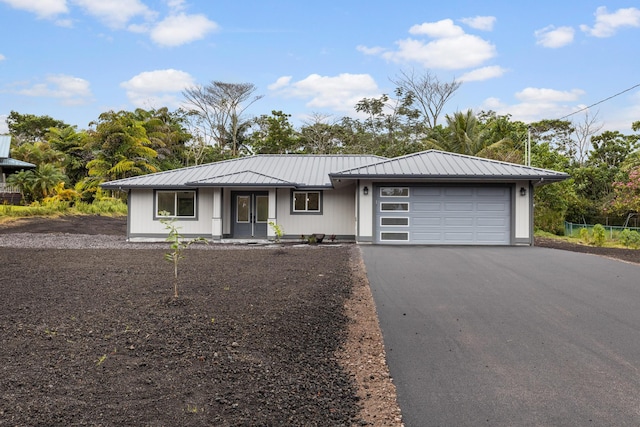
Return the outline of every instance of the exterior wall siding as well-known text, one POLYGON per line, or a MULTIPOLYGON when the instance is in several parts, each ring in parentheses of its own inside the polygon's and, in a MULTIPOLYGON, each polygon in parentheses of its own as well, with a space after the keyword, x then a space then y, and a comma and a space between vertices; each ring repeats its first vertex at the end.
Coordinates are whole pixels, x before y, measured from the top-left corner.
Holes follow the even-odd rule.
MULTIPOLYGON (((167 231, 160 221, 154 218, 154 191, 151 189, 132 189, 129 199, 129 239, 141 238, 166 237, 167 231)), ((180 228, 180 233, 185 236, 212 236, 213 200, 213 193, 212 189, 204 188, 197 191, 197 214, 196 219, 188 219, 176 221, 176 225, 180 228)))
POLYGON ((322 215, 296 214, 291 214, 291 189, 278 189, 276 197, 278 203, 276 213, 277 223, 283 226, 285 235, 290 236, 309 235, 315 233, 323 233, 327 235, 346 236, 355 236, 355 185, 350 185, 343 188, 322 190, 322 215))
POLYGON ((532 192, 528 181, 520 181, 515 183, 514 193, 513 196, 514 202, 513 206, 514 210, 514 235, 516 243, 531 243, 531 214, 532 192), (521 196, 520 191, 521 188, 525 188, 526 192, 526 196, 521 196))
POLYGON ((358 220, 357 235, 357 242, 373 242, 374 214, 374 190, 372 181, 368 180, 363 180, 359 182, 358 195, 359 202, 358 205, 359 212, 357 216, 358 220), (364 194, 364 188, 367 187, 367 195, 364 194))

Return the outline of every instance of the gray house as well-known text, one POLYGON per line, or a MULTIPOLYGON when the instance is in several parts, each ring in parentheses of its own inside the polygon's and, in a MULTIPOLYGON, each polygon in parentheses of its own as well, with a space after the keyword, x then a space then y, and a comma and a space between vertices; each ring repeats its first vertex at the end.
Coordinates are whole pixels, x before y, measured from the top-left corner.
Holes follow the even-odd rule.
POLYGON ((177 219, 184 237, 200 236, 217 241, 228 239, 273 239, 275 234, 270 222, 281 225, 287 238, 299 239, 301 235, 324 234, 342 241, 383 244, 526 245, 533 245, 533 193, 534 187, 568 179, 565 173, 434 150, 430 150, 390 159, 367 155, 258 155, 112 181, 102 184, 103 189, 128 191, 128 241, 164 240, 166 231, 160 221, 160 212, 165 211, 177 219))
POLYGON ((11 174, 24 169, 31 169, 36 167, 36 165, 26 162, 10 158, 10 151, 11 135, 0 135, 0 203, 4 203, 15 204, 19 203, 22 197, 20 190, 6 184, 6 178, 11 174))

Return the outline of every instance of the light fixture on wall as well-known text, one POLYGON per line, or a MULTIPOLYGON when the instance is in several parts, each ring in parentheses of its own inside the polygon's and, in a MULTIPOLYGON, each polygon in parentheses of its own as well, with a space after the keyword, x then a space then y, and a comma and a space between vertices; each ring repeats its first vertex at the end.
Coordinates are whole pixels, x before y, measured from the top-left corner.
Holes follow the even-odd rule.
POLYGON ((363 189, 363 193, 364 195, 368 195, 369 191, 368 187, 366 185, 363 189))
POLYGON ((526 191, 525 187, 521 187, 520 190, 520 194, 521 196, 525 196, 526 195, 526 191))

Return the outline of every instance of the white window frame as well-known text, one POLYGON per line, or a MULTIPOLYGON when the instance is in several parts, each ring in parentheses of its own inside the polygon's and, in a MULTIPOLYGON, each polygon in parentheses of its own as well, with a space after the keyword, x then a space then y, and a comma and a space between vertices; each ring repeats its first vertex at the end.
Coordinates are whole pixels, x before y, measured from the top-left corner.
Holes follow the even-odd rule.
POLYGON ((409 231, 403 232, 405 231, 381 231, 380 234, 380 241, 383 242, 395 242, 393 241, 400 242, 408 242, 409 240, 409 231), (383 236, 385 234, 402 234, 406 235, 407 239, 384 239, 383 236))
POLYGON ((410 206, 409 202, 395 202, 389 201, 387 202, 380 202, 380 208, 379 206, 380 212, 388 213, 391 212, 397 212, 402 213, 411 211, 410 210, 410 206), (383 209, 384 204, 385 205, 406 205, 407 209, 405 210, 387 210, 383 209))
POLYGON ((322 191, 316 190, 305 191, 293 190, 291 193, 291 214, 322 214, 323 208, 323 196, 322 191), (308 206, 309 202, 309 194, 313 194, 318 194, 318 209, 310 210, 308 206), (305 209, 296 209, 296 195, 304 195, 305 201, 305 209))
POLYGON ((410 197, 410 189, 409 187, 405 187, 403 186, 399 187, 383 186, 385 187, 380 187, 380 197, 399 197, 406 198, 410 197), (399 189, 403 191, 406 190, 406 195, 387 195, 383 194, 383 190, 385 190, 386 189, 399 189))
POLYGON ((161 218, 172 218, 189 219, 193 219, 197 217, 197 190, 156 190, 154 196, 154 214, 156 219, 161 218), (178 193, 193 193, 193 215, 178 215, 178 193), (167 194, 174 193, 174 199, 173 214, 166 215, 164 216, 160 214, 158 203, 159 198, 158 195, 161 194, 167 194))
POLYGON ((410 225, 410 218, 408 217, 400 217, 392 216, 382 217, 381 215, 380 220, 380 226, 383 227, 409 227, 410 225), (383 224, 383 219, 406 219, 406 224, 383 224))

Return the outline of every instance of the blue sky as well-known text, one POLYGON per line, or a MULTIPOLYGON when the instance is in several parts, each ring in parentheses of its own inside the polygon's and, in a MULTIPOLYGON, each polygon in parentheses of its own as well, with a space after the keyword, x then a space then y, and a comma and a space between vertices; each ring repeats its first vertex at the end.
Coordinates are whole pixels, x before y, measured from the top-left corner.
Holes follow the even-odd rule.
MULTIPOLYGON (((314 112, 336 118, 355 115, 354 105, 359 99, 393 93, 392 79, 402 71, 430 72, 444 82, 454 79, 464 82, 443 112, 492 110, 526 122, 559 118, 640 84, 638 49, 640 38, 640 6, 637 1, 541 0, 534 3, 509 0, 427 2, 415 0, 369 0, 309 2, 294 1, 132 0, 0 0, 0 133, 7 130, 3 118, 12 110, 25 114, 48 115, 84 129, 104 111, 179 107, 183 88, 212 81, 254 83, 263 97, 249 109, 251 115, 269 114, 274 109, 293 115, 293 122, 300 125, 314 112)), ((631 122, 640 120, 640 86, 590 109, 606 129, 630 133, 631 122)), ((583 114, 576 114, 571 119, 583 121, 583 114)))

